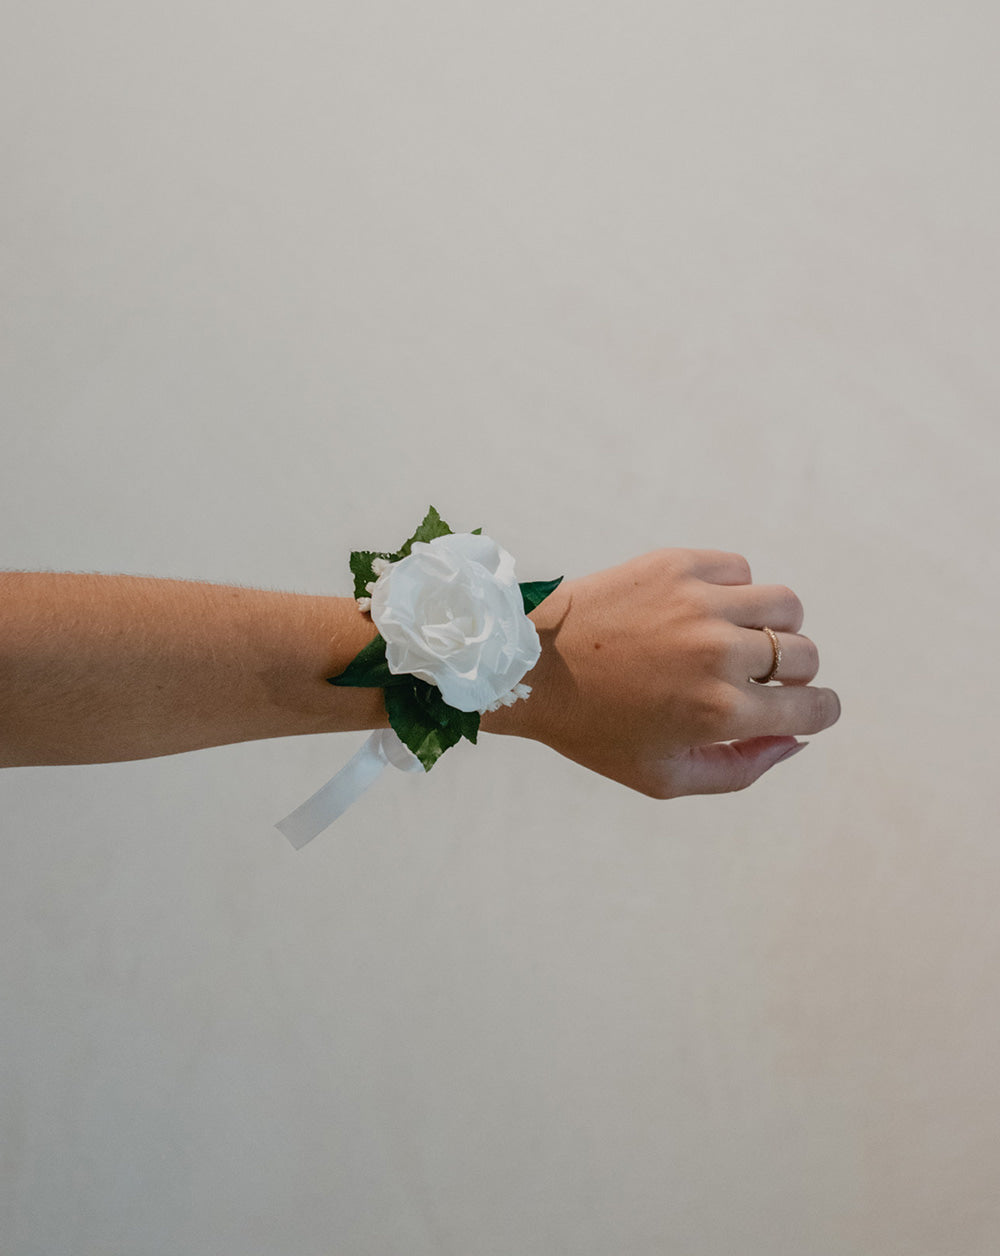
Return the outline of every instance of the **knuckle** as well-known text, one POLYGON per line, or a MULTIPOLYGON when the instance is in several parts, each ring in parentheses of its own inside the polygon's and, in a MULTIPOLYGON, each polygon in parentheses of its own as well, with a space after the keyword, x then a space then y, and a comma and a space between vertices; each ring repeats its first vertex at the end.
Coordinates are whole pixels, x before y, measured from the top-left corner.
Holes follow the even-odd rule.
POLYGON ((714 741, 723 737, 723 733, 733 725, 735 719, 738 696, 734 688, 726 683, 705 688, 696 704, 693 714, 693 722, 699 737, 707 741, 714 741))
POLYGON ((718 673, 727 675, 734 670, 738 670, 741 651, 741 643, 737 634, 727 625, 722 625, 708 634, 709 659, 718 673))
POLYGON ((651 559, 657 574, 667 578, 676 578, 688 574, 694 565, 693 551, 682 548, 662 548, 647 556, 651 559))
POLYGON ((779 586, 779 591, 785 613, 789 616, 790 621, 800 626, 804 619, 804 608, 801 600, 795 592, 787 586, 779 586))
POLYGON ((698 560, 698 551, 689 547, 671 547, 657 552, 676 569, 687 571, 693 570, 698 560))
POLYGON ((820 661, 818 648, 810 638, 801 635, 801 640, 804 644, 805 659, 807 667, 814 676, 819 669, 820 661))
MULTIPOLYGON (((695 641, 695 656, 700 674, 715 680, 733 675, 739 668, 740 643, 737 634, 726 624, 700 622, 692 635, 695 641)), ((714 706, 724 696, 713 691, 708 700, 714 706)))
POLYGON ((685 550, 662 548, 639 555, 631 560, 625 565, 636 584, 659 584, 663 582, 672 582, 687 574, 689 566, 685 550))
POLYGON ((703 583, 693 576, 680 582, 675 594, 675 601, 689 618, 697 622, 705 619, 710 613, 708 591, 703 583))

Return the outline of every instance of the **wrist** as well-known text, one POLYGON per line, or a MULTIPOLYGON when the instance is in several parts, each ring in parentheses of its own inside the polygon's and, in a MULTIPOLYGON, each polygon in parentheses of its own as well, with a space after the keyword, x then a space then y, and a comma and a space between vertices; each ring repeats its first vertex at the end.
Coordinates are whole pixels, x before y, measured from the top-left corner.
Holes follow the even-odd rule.
POLYGON ((327 684, 326 677, 343 670, 353 657, 377 636, 377 630, 368 615, 358 611, 356 599, 344 597, 309 596, 307 611, 313 643, 308 668, 309 691, 313 699, 310 703, 310 718, 317 721, 308 731, 336 732, 372 730, 389 726, 382 689, 336 689, 327 684))
POLYGON ((555 680, 559 665, 557 638, 559 629, 569 604, 569 596, 564 585, 558 588, 528 615, 537 630, 541 646, 541 653, 535 667, 523 676, 523 683, 531 686, 531 693, 527 698, 482 715, 480 727, 482 731, 493 734, 518 736, 544 742, 548 741, 553 720, 555 680))
POLYGON ((464 738, 474 743, 480 730, 545 740, 553 688, 554 639, 565 598, 542 610, 563 579, 517 582, 513 557, 480 529, 455 534, 432 506, 414 534, 396 552, 357 550, 350 554, 355 599, 330 599, 339 630, 327 639, 323 681, 339 691, 337 728, 378 729, 342 771, 277 826, 298 848, 345 811, 389 764, 406 771, 428 771, 446 750, 464 738))

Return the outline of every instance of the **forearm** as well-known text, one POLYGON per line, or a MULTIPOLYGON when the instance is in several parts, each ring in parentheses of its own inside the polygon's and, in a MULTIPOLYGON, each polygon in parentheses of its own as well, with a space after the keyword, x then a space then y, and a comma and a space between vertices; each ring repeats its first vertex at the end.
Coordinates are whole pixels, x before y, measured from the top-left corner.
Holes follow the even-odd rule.
POLYGON ((340 688, 327 683, 377 634, 374 625, 358 611, 355 600, 150 577, 80 573, 1 572, 0 577, 0 766, 100 763, 154 757, 224 744, 281 736, 388 727, 381 690, 340 688))

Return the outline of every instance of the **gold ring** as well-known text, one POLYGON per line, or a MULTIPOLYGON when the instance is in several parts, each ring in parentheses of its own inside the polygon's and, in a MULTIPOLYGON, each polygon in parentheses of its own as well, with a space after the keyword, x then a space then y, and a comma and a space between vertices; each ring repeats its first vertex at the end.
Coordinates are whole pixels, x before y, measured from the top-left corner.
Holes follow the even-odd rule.
POLYGON ((756 684, 766 684, 776 677, 782 656, 782 652, 778 640, 777 634, 770 627, 765 627, 761 630, 768 634, 772 645, 773 659, 771 668, 767 675, 761 678, 747 677, 750 682, 756 684))

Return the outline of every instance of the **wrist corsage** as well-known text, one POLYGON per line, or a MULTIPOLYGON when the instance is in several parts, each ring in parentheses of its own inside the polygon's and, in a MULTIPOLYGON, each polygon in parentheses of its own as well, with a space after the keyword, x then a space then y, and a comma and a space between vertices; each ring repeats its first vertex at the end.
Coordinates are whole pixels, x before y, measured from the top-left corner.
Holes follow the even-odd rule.
POLYGON ((440 756, 463 737, 476 744, 481 714, 529 697, 532 688, 521 680, 536 664, 542 652, 537 630, 528 616, 563 580, 517 583, 513 556, 479 530, 455 534, 432 506, 418 529, 396 553, 357 551, 349 556, 359 610, 370 615, 379 633, 339 675, 327 678, 332 685, 382 688, 391 728, 374 731, 357 755, 326 785, 276 826, 299 848, 345 811, 389 764, 406 771, 429 771, 440 756))

